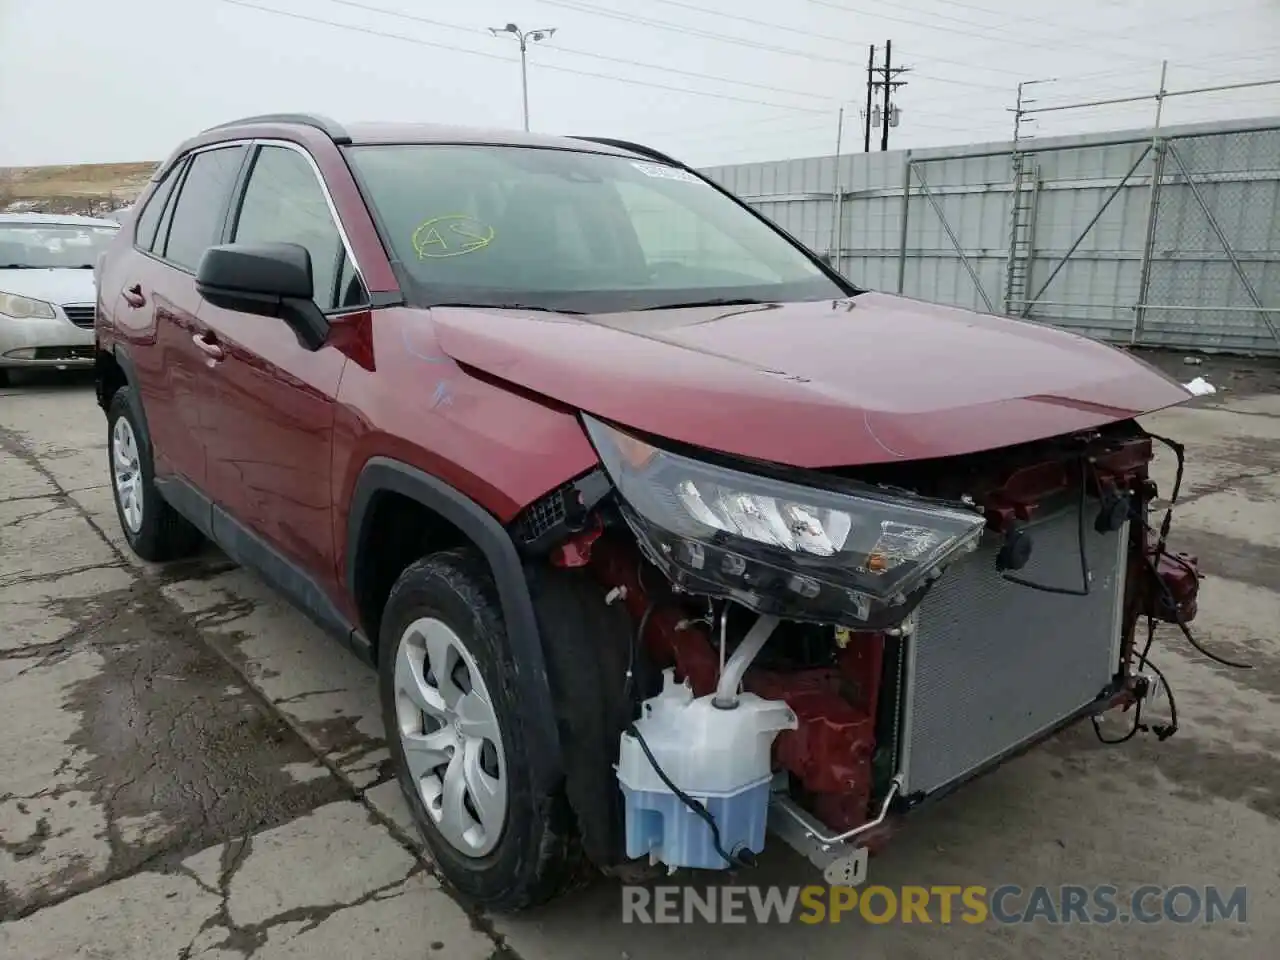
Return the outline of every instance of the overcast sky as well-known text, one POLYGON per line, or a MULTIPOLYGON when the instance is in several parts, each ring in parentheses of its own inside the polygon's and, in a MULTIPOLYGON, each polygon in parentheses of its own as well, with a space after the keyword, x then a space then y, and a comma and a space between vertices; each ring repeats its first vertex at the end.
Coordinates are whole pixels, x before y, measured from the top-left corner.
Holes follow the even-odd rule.
MULTIPOLYGON (((839 106, 846 106, 845 149, 861 149, 861 113, 869 45, 892 39, 894 64, 913 67, 896 99, 903 113, 892 146, 928 146, 1008 139, 1017 81, 1059 78, 1034 88, 1040 106, 1154 92, 1161 58, 1169 58, 1169 90, 1280 77, 1280 0, 608 0, 0 0, 0 166, 160 159, 191 133, 224 120, 260 112, 313 110, 341 119, 414 120, 519 128, 521 121, 519 45, 486 29, 513 21, 524 28, 556 27, 552 40, 529 45, 530 124, 537 131, 618 136, 645 141, 699 165, 833 153, 839 106)), ((1167 100, 1168 122, 1280 115, 1280 85, 1167 100)), ((1046 113, 1036 126, 1040 136, 1141 126, 1151 121, 1152 103, 1046 113)))

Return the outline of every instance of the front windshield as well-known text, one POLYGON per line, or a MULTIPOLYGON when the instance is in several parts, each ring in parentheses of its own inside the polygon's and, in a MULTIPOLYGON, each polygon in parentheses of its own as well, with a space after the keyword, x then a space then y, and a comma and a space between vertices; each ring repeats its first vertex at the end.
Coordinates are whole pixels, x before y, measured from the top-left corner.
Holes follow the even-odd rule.
POLYGON ((415 289, 408 291, 422 304, 458 303, 598 313, 709 302, 822 300, 846 294, 803 253, 770 227, 706 183, 672 166, 616 156, 562 150, 503 146, 417 144, 347 148, 389 245, 415 289))
POLYGON ((118 226, 21 222, 17 223, 0 223, 0 269, 21 269, 62 268, 92 269, 101 253, 105 250, 118 231, 118 226))

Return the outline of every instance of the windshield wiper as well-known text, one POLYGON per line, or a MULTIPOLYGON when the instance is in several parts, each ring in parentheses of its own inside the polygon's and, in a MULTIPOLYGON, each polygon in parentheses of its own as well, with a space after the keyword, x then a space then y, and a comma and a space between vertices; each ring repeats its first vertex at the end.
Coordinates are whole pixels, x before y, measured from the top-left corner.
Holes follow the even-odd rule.
POLYGON ((772 304, 776 301, 768 301, 752 298, 711 298, 703 300, 660 304, 640 309, 645 311, 708 307, 759 305, 767 305, 772 304))
POLYGON ((513 310, 581 315, 583 311, 515 303, 469 302, 450 302, 437 302, 428 304, 428 308, 442 307, 513 310))

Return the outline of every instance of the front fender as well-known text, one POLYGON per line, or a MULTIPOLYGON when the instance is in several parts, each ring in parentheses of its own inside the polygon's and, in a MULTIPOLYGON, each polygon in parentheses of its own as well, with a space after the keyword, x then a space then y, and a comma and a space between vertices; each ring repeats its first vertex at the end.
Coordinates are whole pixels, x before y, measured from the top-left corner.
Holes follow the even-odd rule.
POLYGON ((369 508, 376 493, 393 492, 421 503, 457 528, 483 553, 490 567, 500 599, 507 636, 517 665, 516 681, 522 706, 528 711, 529 761, 536 787, 543 791, 553 790, 562 778, 563 761, 543 646, 526 573, 509 533, 490 512, 448 484, 410 465, 385 457, 373 457, 363 468, 356 483, 348 518, 345 582, 351 596, 357 595, 357 560, 367 545, 369 508))

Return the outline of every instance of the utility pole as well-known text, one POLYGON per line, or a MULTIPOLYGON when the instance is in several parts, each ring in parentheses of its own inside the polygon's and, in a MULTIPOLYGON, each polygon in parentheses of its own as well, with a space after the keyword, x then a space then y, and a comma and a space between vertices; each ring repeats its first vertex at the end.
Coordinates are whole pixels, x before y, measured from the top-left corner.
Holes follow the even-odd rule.
POLYGON ((864 119, 864 152, 870 152, 872 113, 872 108, 875 85, 875 59, 876 47, 873 43, 870 48, 867 72, 866 107, 864 119))
POLYGON ((892 87, 888 81, 891 74, 891 40, 886 40, 884 74, 886 81, 883 86, 884 98, 884 108, 882 132, 881 151, 887 151, 888 146, 890 123, 891 95, 892 87))
POLYGON ((883 66, 875 66, 875 49, 872 45, 868 66, 866 112, 864 138, 864 150, 869 152, 871 148, 871 129, 878 126, 881 130, 881 151, 888 150, 889 128, 898 125, 901 110, 892 102, 893 91, 906 85, 906 81, 897 78, 911 69, 906 67, 896 67, 892 65, 891 41, 886 41, 885 57, 883 66), (883 89, 883 107, 875 102, 877 93, 883 89))
POLYGON ((509 23, 503 28, 489 28, 491 35, 496 36, 510 35, 518 39, 521 59, 522 102, 523 106, 523 123, 525 132, 529 131, 529 117, 527 71, 527 45, 529 41, 536 42, 552 37, 558 28, 541 28, 529 31, 522 31, 515 23, 509 23))

